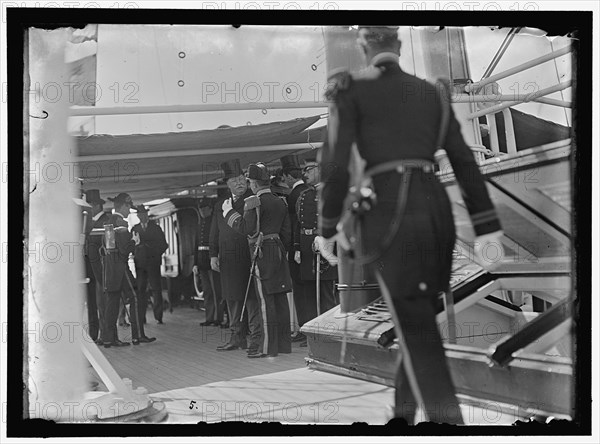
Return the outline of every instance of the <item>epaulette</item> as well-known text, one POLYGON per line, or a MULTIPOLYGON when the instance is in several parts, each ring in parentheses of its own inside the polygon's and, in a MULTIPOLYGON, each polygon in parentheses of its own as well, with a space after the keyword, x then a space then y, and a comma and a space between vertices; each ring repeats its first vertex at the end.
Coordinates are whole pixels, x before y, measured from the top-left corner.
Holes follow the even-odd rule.
POLYGON ((336 70, 331 73, 328 78, 328 83, 327 88, 324 95, 326 100, 331 101, 335 100, 337 94, 341 91, 347 90, 350 86, 352 81, 352 76, 349 71, 343 69, 341 70, 336 70))
POLYGON ((371 65, 355 73, 351 73, 345 69, 341 70, 334 70, 330 75, 328 79, 328 86, 325 94, 325 98, 330 101, 335 99, 340 91, 344 91, 349 89, 353 81, 374 80, 380 77, 382 73, 382 68, 371 65))
POLYGON ((253 195, 244 199, 245 204, 244 207, 244 211, 248 211, 258 207, 261 205, 259 196, 253 195))

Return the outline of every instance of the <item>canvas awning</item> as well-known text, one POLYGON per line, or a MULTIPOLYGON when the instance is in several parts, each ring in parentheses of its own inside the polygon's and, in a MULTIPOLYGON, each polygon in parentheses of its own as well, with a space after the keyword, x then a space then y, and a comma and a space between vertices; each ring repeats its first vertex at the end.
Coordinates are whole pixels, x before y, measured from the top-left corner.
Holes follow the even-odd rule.
POLYGON ((319 148, 324 140, 326 127, 309 128, 320 120, 319 115, 287 121, 248 126, 221 128, 209 130, 160 134, 108 135, 77 136, 76 141, 78 150, 77 161, 84 190, 97 188, 104 198, 123 192, 129 193, 136 204, 160 198, 167 198, 185 190, 194 189, 223 176, 220 165, 224 161, 238 158, 244 169, 249 163, 261 161, 267 164, 278 165, 278 159, 287 154, 308 152, 319 148))

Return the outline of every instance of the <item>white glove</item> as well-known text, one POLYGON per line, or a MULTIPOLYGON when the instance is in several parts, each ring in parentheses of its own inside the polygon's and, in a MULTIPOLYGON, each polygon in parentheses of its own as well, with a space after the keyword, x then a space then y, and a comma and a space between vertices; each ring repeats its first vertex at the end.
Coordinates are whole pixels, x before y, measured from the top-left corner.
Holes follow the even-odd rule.
POLYGON ((193 272, 193 274, 197 275, 198 273, 198 267, 195 265, 194 265, 192 270, 193 272))
POLYGON ((297 264, 301 264, 301 252, 299 251, 295 251, 294 256, 294 260, 297 264))
POLYGON ((229 198, 223 201, 222 208, 223 216, 225 217, 228 212, 233 209, 231 198, 229 198))
POLYGON ((329 239, 326 239, 321 236, 316 236, 313 242, 313 248, 315 251, 320 253, 322 257, 326 259, 332 266, 336 266, 339 262, 339 258, 333 253, 337 235, 329 239))
POLYGON ((474 258, 476 262, 487 270, 492 271, 500 266, 505 257, 504 249, 501 239, 504 232, 500 230, 495 232, 476 237, 474 243, 474 258))
POLYGON ((138 232, 134 231, 132 234, 132 238, 134 241, 136 246, 139 245, 140 241, 140 237, 138 232))
POLYGON ((220 272, 220 265, 219 258, 217 257, 211 257, 210 260, 210 265, 212 270, 216 272, 220 272))

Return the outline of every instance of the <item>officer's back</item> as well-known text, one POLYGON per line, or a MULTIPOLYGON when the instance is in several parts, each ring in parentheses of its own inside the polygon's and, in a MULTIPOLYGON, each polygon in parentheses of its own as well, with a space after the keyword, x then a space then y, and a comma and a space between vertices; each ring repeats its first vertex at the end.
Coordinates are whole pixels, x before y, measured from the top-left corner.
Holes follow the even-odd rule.
POLYGON ((434 85, 402 71, 397 62, 383 58, 382 61, 356 75, 351 79, 348 89, 339 93, 337 102, 341 120, 350 119, 354 120, 354 125, 345 126, 351 130, 356 127, 356 141, 360 153, 367 163, 367 167, 391 160, 404 158, 433 160, 441 113, 441 103, 434 85))

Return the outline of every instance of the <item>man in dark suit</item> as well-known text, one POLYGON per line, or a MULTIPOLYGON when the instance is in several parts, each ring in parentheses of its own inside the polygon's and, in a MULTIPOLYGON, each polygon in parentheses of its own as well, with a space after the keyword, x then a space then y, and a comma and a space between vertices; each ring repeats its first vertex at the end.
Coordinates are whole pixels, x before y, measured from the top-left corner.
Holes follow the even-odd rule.
POLYGON ((91 234, 93 228, 102 228, 107 221, 109 216, 103 211, 103 204, 106 202, 100 197, 99 189, 86 190, 86 200, 92 207, 91 213, 88 216, 89 218, 86 224, 87 230, 84 248, 84 256, 87 276, 90 280, 87 286, 88 291, 87 296, 87 302, 89 330, 90 338, 96 342, 101 344, 101 337, 103 329, 104 313, 105 306, 102 275, 102 268, 101 259, 99 251, 102 244, 102 236, 91 234))
MULTIPOLYGON (((301 327, 308 321, 313 318, 310 314, 310 298, 313 293, 309 287, 312 284, 302 279, 301 274, 301 255, 300 228, 296 212, 296 205, 299 195, 310 187, 305 183, 302 173, 302 168, 298 156, 293 154, 285 156, 280 159, 282 166, 283 177, 286 183, 291 190, 287 197, 287 207, 289 214, 292 233, 292 248, 288 255, 288 260, 293 286, 293 298, 299 325, 301 327)), ((307 345, 306 338, 301 332, 293 338, 294 342, 300 342, 301 347, 307 345)))
POLYGON ((139 317, 141 324, 145 322, 148 299, 146 290, 149 282, 152 289, 153 312, 155 320, 160 324, 163 324, 163 304, 160 266, 162 258, 162 254, 166 251, 168 247, 163 230, 154 221, 149 220, 148 211, 143 205, 137 206, 137 215, 141 222, 132 228, 132 232, 138 234, 140 238, 140 243, 135 247, 134 259, 136 271, 137 290, 139 317))
POLYGON ((251 188, 255 195, 246 198, 243 217, 234 208, 230 198, 225 200, 221 207, 223 215, 228 225, 233 229, 248 237, 250 250, 257 265, 253 268, 256 291, 260 305, 263 337, 259 349, 252 353, 248 354, 249 358, 273 357, 280 353, 291 353, 290 323, 287 293, 291 288, 291 279, 285 255, 291 244, 291 232, 288 213, 284 201, 280 198, 272 194, 270 187, 270 177, 265 164, 249 164, 248 173, 251 188))
POLYGON ((132 341, 134 345, 144 342, 152 342, 156 339, 145 337, 143 322, 138 322, 136 298, 134 295, 135 281, 129 268, 128 263, 129 255, 135 251, 135 247, 141 242, 138 233, 130 233, 125 219, 129 214, 133 204, 131 197, 125 193, 121 193, 111 200, 114 202, 114 213, 109 216, 107 225, 112 225, 114 238, 114 242, 108 245, 105 238, 106 254, 103 258, 104 286, 107 294, 105 314, 105 328, 102 339, 105 348, 128 346, 128 342, 119 341, 116 326, 119 308, 119 303, 123 292, 131 294, 130 298, 131 302, 130 318, 132 329, 132 341))
POLYGON ((210 231, 213 214, 213 208, 214 200, 208 199, 202 199, 199 205, 199 213, 200 219, 196 229, 196 240, 195 263, 193 270, 194 274, 199 274, 201 279, 204 299, 205 315, 205 321, 200 323, 201 326, 220 326, 223 321, 224 309, 224 305, 221 294, 220 275, 215 271, 211 269, 210 262, 209 246, 210 238, 210 231))
MULTIPOLYGON (((229 226, 221 211, 215 211, 211 224, 209 251, 212 269, 220 273, 221 291, 223 297, 227 303, 231 336, 227 343, 218 347, 217 351, 228 351, 244 348, 251 350, 257 350, 261 334, 258 307, 258 303, 253 286, 249 287, 246 305, 246 310, 242 310, 247 286, 250 275, 251 260, 246 237, 229 226), (246 337, 249 331, 249 339, 249 345, 246 337)), ((220 209, 224 199, 232 199, 233 210, 241 216, 244 210, 244 200, 253 194, 249 187, 238 158, 221 164, 227 186, 229 190, 229 197, 221 199, 215 204, 215 208, 220 209)))
POLYGON ((400 43, 397 38, 397 28, 359 28, 359 42, 369 64, 367 69, 356 75, 341 71, 332 76, 326 96, 330 102, 328 142, 323 153, 324 186, 321 198, 321 239, 338 239, 338 247, 352 248, 343 232, 336 234, 349 184, 348 166, 353 143, 366 163, 366 175, 371 177, 377 200, 361 219, 363 249, 354 253, 369 264, 391 309, 402 352, 402 364, 397 373, 395 415, 413 423, 417 406, 421 407, 431 421, 459 424, 463 421, 436 322, 435 304, 440 292, 448 291, 455 235, 455 230, 450 202, 444 188, 435 176, 434 152, 442 147, 446 151, 461 189, 480 245, 498 240, 502 233, 499 221, 472 153, 464 140, 449 103, 448 94, 440 94, 439 87, 401 71, 399 64, 400 43))

